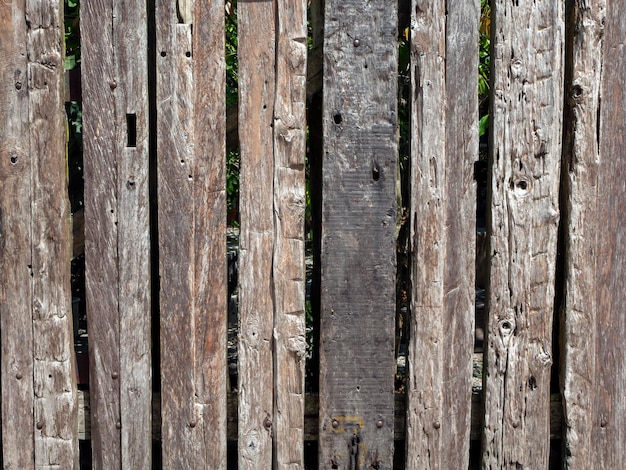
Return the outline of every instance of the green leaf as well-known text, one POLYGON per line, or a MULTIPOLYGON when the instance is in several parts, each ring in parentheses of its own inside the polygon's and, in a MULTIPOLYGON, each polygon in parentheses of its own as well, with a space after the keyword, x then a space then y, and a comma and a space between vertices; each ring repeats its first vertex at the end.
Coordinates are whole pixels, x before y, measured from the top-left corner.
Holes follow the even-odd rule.
POLYGON ((483 136, 486 133, 489 126, 489 115, 487 114, 480 118, 479 123, 479 137, 483 136))

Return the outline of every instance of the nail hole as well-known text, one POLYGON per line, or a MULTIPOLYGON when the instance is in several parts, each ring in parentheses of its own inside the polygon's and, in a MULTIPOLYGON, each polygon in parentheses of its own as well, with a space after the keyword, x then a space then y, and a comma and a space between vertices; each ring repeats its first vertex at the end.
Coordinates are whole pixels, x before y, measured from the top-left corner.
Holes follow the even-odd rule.
POLYGON ((336 125, 337 124, 341 124, 342 122, 342 118, 341 114, 338 113, 334 115, 333 119, 336 125))
POLYGON ((380 170, 377 163, 374 163, 373 167, 372 168, 372 178, 374 182, 379 181, 380 177, 380 170))
POLYGON ((18 157, 14 155, 10 157, 10 160, 12 164, 16 164, 18 160, 18 157))
POLYGON ((160 53, 161 57, 166 57, 167 54, 166 51, 161 51, 160 53))
POLYGON ((185 54, 185 56, 189 58, 190 56, 191 58, 191 52, 189 51, 188 50, 185 54))
POLYGON ((532 391, 536 389, 537 389, 537 382, 535 377, 534 376, 530 376, 528 380, 529 389, 532 391))

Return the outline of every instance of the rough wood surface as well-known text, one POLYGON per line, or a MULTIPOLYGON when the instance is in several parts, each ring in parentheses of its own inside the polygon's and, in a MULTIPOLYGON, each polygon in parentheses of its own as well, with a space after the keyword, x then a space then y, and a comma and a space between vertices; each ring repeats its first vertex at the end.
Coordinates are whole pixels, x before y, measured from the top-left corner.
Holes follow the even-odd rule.
POLYGON ((476 84, 474 80, 478 54, 477 46, 479 2, 461 2, 450 5, 439 2, 414 2, 412 8, 411 51, 413 87, 412 112, 412 199, 411 203, 412 277, 412 311, 407 400, 407 468, 422 469, 464 468, 468 466, 471 420, 474 282, 475 185, 473 181, 473 162, 477 159, 478 149, 476 84))
POLYGON ((273 368, 272 340, 274 323, 273 275, 274 227, 274 145, 273 136, 276 72, 276 56, 275 33, 276 23, 274 2, 242 2, 238 4, 239 108, 240 170, 240 224, 239 267, 239 332, 238 369, 239 419, 238 461, 240 470, 272 468, 273 368))
POLYGON ((324 34, 324 149, 323 176, 321 319, 320 340, 320 467, 341 469, 392 468, 393 454, 395 276, 396 167, 397 163, 397 4, 389 1, 328 0, 326 4, 324 34))
POLYGON ((148 177, 147 22, 145 4, 134 2, 110 1, 106 2, 88 2, 81 7, 81 30, 83 73, 82 83, 83 89, 85 207, 85 244, 89 337, 91 402, 93 429, 93 468, 149 468, 151 464, 151 410, 150 259, 148 177))
MULTIPOLYGON (((77 408, 70 283, 71 237, 66 165, 64 96, 63 51, 63 10, 59 1, 26 1, 26 18, 28 27, 28 83, 31 177, 31 248, 33 357, 35 441, 35 468, 44 469, 72 468, 78 464, 76 429, 77 408)), ((22 331, 14 333, 19 339, 22 331)))
POLYGON ((485 423, 483 441, 483 466, 487 468, 547 468, 549 453, 549 403, 556 249, 559 214, 559 186, 561 147, 563 60, 563 4, 549 1, 496 1, 492 4, 493 84, 491 118, 492 147, 491 151, 490 214, 489 222, 491 267, 488 306, 485 389, 485 423))
POLYGON ((4 59, 0 65, 0 107, 0 188, 0 310, 1 354, 2 460, 3 467, 34 469, 33 362, 32 300, 31 215, 31 163, 29 137, 28 84, 27 31, 25 20, 24 2, 0 3, 0 50, 4 59))
POLYGON ((623 390, 626 379, 626 324, 624 310, 626 279, 623 267, 626 199, 623 182, 626 177, 624 136, 626 96, 624 92, 626 68, 624 61, 623 40, 626 33, 625 10, 623 3, 599 0, 590 2, 573 2, 569 19, 572 33, 568 38, 571 53, 568 74, 568 119, 564 181, 567 212, 566 257, 566 285, 563 309, 564 331, 563 366, 563 391, 565 422, 565 458, 568 468, 618 468, 626 461, 626 408, 623 390))
POLYGON ((274 468, 300 470, 304 468, 304 419, 305 363, 307 350, 305 323, 305 268, 304 221, 306 202, 305 181, 306 125, 307 9, 306 0, 277 0, 276 82, 276 92, 273 129, 274 135, 274 230, 275 234, 273 268, 274 310, 274 453, 274 468))
POLYGON ((225 78, 224 51, 224 11, 219 2, 186 2, 178 7, 174 2, 159 0, 156 4, 157 66, 158 212, 160 281, 161 391, 163 467, 176 468, 184 461, 186 468, 226 469, 226 338, 226 266, 225 121, 223 82, 225 78))
POLYGON ((0 8, 0 50, 4 59, 0 71, 2 117, 0 121, 0 181, 2 192, 0 199, 0 323, 2 350, 1 382, 2 396, 2 464, 4 468, 73 468, 77 465, 76 400, 70 292, 70 265, 71 249, 65 156, 63 97, 63 33, 62 9, 57 1, 6 2, 0 8))

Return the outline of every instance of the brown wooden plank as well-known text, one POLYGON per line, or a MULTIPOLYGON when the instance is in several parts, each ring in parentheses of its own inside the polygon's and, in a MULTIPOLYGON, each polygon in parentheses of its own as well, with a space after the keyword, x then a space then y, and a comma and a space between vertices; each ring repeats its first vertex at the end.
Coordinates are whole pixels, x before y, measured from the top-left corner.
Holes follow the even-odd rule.
POLYGON ((626 98, 624 91, 624 77, 626 66, 623 53, 623 40, 626 30, 624 5, 620 2, 594 1, 584 5, 577 3, 572 5, 571 24, 568 88, 568 116, 566 164, 567 231, 566 242, 566 286, 564 308, 564 367, 563 390, 565 421, 566 461, 568 468, 617 468, 626 460, 625 410, 623 388, 626 382, 625 351, 626 324, 623 305, 626 278, 623 270, 624 250, 624 212, 626 205, 623 182, 626 175, 623 140, 626 98))
POLYGON ((413 87, 412 112, 412 199, 411 203, 412 275, 412 310, 407 407, 407 468, 462 468, 468 465, 471 421, 474 279, 475 186, 473 180, 473 164, 478 152, 476 83, 472 81, 476 75, 479 2, 462 2, 450 5, 440 2, 414 2, 412 9, 413 21, 411 48, 413 87))
POLYGON ((93 430, 93 468, 148 468, 151 464, 151 372, 149 247, 147 65, 147 28, 145 3, 111 1, 104 3, 90 2, 81 8, 81 31, 83 70, 83 110, 85 134, 84 152, 86 281, 88 305, 91 403, 93 430))
POLYGON ((272 343, 274 322, 273 314, 274 308, 272 278, 274 235, 273 183, 274 177, 273 125, 276 77, 275 64, 275 5, 271 2, 242 2, 238 4, 239 109, 240 173, 239 309, 238 390, 239 394, 238 449, 238 461, 240 470, 272 467, 273 371, 272 343))
POLYGON ((35 441, 35 468, 72 468, 78 464, 78 443, 76 435, 77 402, 71 307, 70 273, 71 243, 69 204, 67 189, 65 134, 63 46, 63 12, 59 1, 26 1, 26 16, 28 23, 28 85, 31 171, 31 193, 32 309, 34 397, 35 441))
POLYGON ((156 5, 157 62, 158 200, 160 280, 161 390, 163 466, 169 468, 185 463, 188 468, 226 469, 226 319, 226 232, 225 160, 224 59, 224 12, 219 3, 158 1, 156 5))
POLYGON ((304 380, 306 349, 305 312, 305 271, 304 220, 306 203, 305 186, 307 29, 306 0, 278 0, 277 5, 276 96, 274 107, 274 224, 275 236, 273 265, 274 311, 274 389, 274 440, 275 444, 274 469, 304 469, 304 380))
POLYGON ((34 469, 33 364, 32 290, 31 225, 31 166, 29 128, 28 60, 26 55, 28 29, 25 22, 25 2, 0 3, 0 52, 3 58, 0 64, 0 182, 1 191, 0 200, 0 302, 1 362, 0 371, 2 396, 1 401, 2 464, 6 467, 34 469))
POLYGON ((549 453, 549 402, 556 249, 559 214, 558 194, 561 150, 562 92, 563 4, 547 1, 526 1, 512 2, 497 0, 492 4, 493 80, 491 119, 492 140, 489 232, 491 265, 488 307, 485 394, 485 423, 483 441, 483 466, 488 467, 511 468, 530 467, 547 468, 549 453))
POLYGON ((324 32, 324 142, 322 228, 322 260, 320 366, 320 468, 392 468, 393 458, 395 271, 395 249, 397 132, 397 4, 389 1, 328 0, 326 4, 324 32))
POLYGON ((225 156, 225 109, 224 6, 219 2, 196 2, 194 4, 195 25, 193 39, 195 93, 194 132, 194 148, 196 155, 194 172, 195 230, 195 286, 196 374, 195 381, 196 405, 204 427, 204 435, 200 435, 206 450, 206 468, 226 470, 228 368, 227 363, 227 308, 226 195, 225 156))

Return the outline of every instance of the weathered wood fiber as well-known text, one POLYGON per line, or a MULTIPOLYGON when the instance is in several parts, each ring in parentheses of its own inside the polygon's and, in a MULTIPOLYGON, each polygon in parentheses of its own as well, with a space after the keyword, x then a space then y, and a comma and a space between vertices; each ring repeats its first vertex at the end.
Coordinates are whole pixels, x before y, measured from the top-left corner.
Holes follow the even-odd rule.
MULTIPOLYGON (((66 165, 63 56, 63 11, 59 1, 26 1, 25 17, 28 25, 28 83, 31 177, 31 220, 32 306, 34 411, 35 431, 35 469, 72 468, 78 464, 76 428, 77 409, 70 284, 71 237, 66 165)), ((4 332, 21 338, 22 331, 8 332, 4 332)), ((13 436, 22 445, 23 437, 13 436)))
POLYGON ((147 21, 145 3, 110 1, 106 2, 87 2, 81 6, 81 32, 83 71, 84 163, 85 195, 85 245, 89 338, 91 407, 93 415, 93 467, 103 469, 126 468, 149 468, 151 464, 151 408, 150 259, 148 173, 147 21))
POLYGON ((242 2, 238 4, 239 110, 240 168, 240 224, 239 267, 239 328, 238 373, 239 410, 238 431, 238 463, 241 470, 249 469, 272 468, 272 432, 274 384, 272 343, 274 323, 273 275, 274 229, 274 142, 273 135, 276 75, 276 52, 275 37, 276 23, 274 2, 242 2))
POLYGON ((622 2, 600 1, 573 2, 570 16, 571 34, 567 39, 571 55, 568 82, 568 123, 564 175, 567 213, 566 258, 566 285, 563 310, 564 329, 563 390, 565 421, 565 457, 568 468, 619 468, 626 460, 626 405, 623 398, 626 381, 626 322, 624 312, 626 277, 623 266, 626 253, 624 246, 626 198, 623 190, 626 176, 624 136, 626 96, 624 92, 626 71, 623 44, 626 33, 625 8, 622 2))
POLYGON ((492 134, 489 231, 491 264, 488 308, 485 389, 485 421, 483 441, 483 466, 487 468, 547 468, 549 453, 549 402, 556 249, 559 214, 558 194, 561 150, 562 94, 563 4, 558 2, 521 0, 514 2, 498 0, 492 4, 493 78, 491 125, 492 134))
POLYGON ((2 462, 4 466, 28 469, 34 468, 34 427, 33 404, 34 395, 33 374, 32 288, 31 225, 31 163, 29 133, 27 33, 25 19, 24 2, 0 3, 0 49, 3 59, 0 65, 0 107, 0 188, 0 302, 1 362, 0 371, 2 395, 1 399, 2 415, 2 462))
POLYGON ((0 302, 2 418, 2 463, 5 468, 73 468, 77 465, 76 392, 71 327, 70 263, 71 249, 65 156, 63 97, 63 46, 62 11, 58 2, 8 2, 0 6, 0 49, 3 59, 0 69, 1 96, 0 141, 0 181, 2 192, 0 199, 0 302))
POLYGON ((395 275, 396 166, 397 162, 397 4, 389 1, 328 0, 326 4, 324 34, 324 152, 323 175, 321 323, 320 336, 320 468, 356 469, 373 468, 392 468, 393 454, 395 275))
POLYGON ((160 297, 162 448, 164 468, 178 468, 183 462, 186 468, 226 469, 226 319, 226 268, 225 119, 223 83, 225 79, 224 50, 224 11, 219 2, 188 2, 177 6, 175 2, 160 0, 156 2, 157 117, 159 262, 160 266, 160 297))
POLYGON ((407 468, 422 469, 464 468, 468 466, 471 422, 471 386, 474 327, 474 281, 475 185, 473 181, 473 162, 478 158, 477 101, 475 77, 478 57, 478 20, 480 8, 478 1, 449 4, 439 2, 413 2, 411 35, 412 101, 412 174, 411 178, 412 312, 407 401, 407 468))
POLYGON ((274 231, 275 235, 273 264, 274 314, 274 457, 274 468, 299 470, 304 468, 304 375, 307 350, 305 324, 305 273, 304 220, 306 203, 305 186, 307 29, 307 0, 277 0, 276 91, 273 128, 274 136, 274 231))

